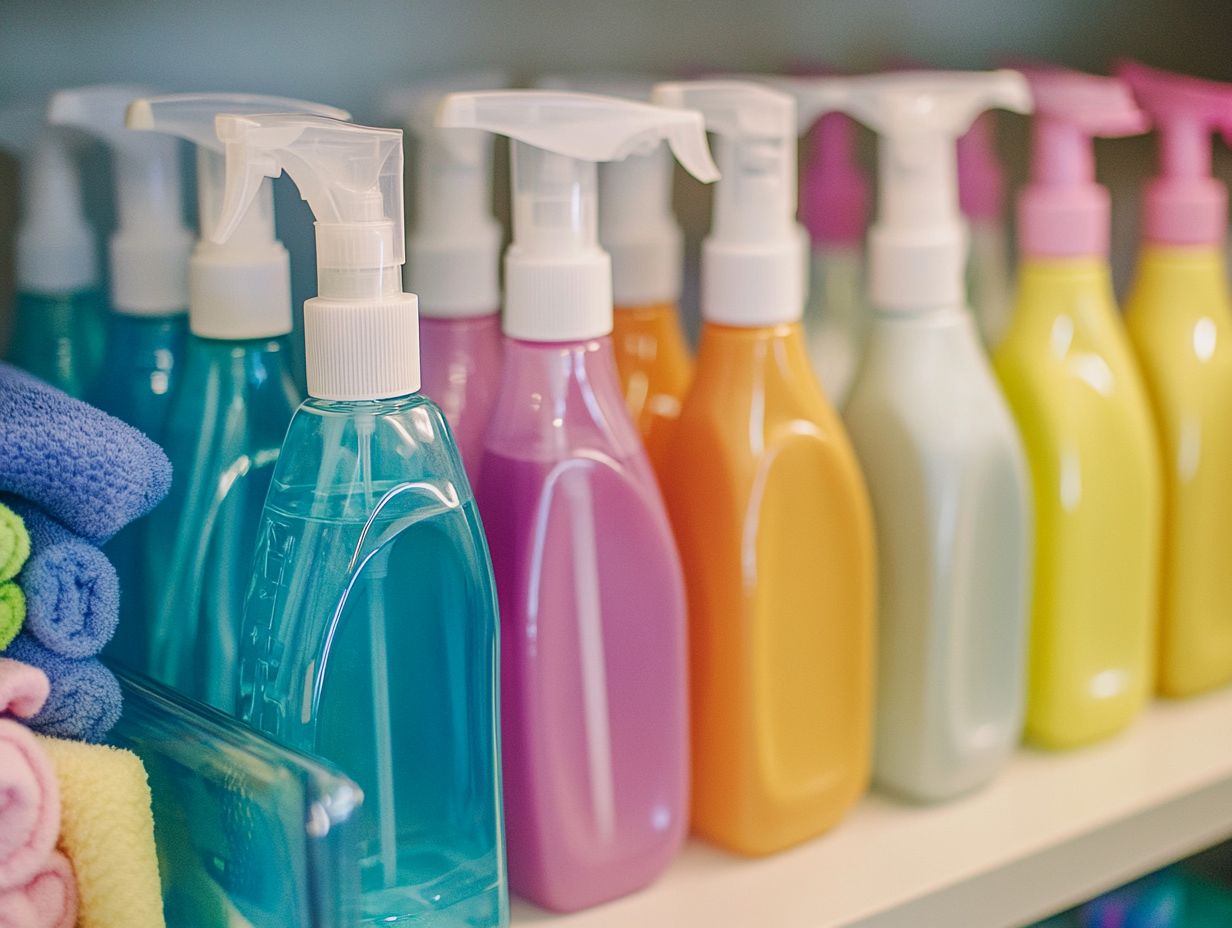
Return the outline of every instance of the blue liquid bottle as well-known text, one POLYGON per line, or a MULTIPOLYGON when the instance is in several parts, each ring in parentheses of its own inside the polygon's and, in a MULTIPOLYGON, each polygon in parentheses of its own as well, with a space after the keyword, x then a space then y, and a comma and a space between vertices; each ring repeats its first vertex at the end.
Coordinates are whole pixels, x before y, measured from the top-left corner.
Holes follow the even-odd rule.
POLYGON ((316 215, 319 297, 304 304, 309 399, 296 411, 278 459, 259 528, 254 573, 240 636, 240 711, 243 718, 288 744, 336 763, 358 782, 366 795, 361 817, 361 909, 364 923, 445 926, 504 925, 508 920, 498 754, 498 640, 494 584, 483 531, 454 440, 438 407, 419 390, 417 300, 400 289, 403 255, 401 131, 358 127, 317 116, 220 116, 217 127, 226 149, 226 206, 213 238, 224 241, 264 178, 287 169, 316 215))
POLYGON ((275 237, 272 189, 267 180, 225 245, 207 240, 223 205, 223 157, 215 126, 216 114, 297 111, 346 118, 345 111, 297 100, 244 94, 185 94, 137 99, 127 108, 128 127, 187 139, 197 145, 200 237, 190 261, 190 324, 180 389, 173 395, 164 444, 177 476, 168 499, 149 518, 149 536, 159 541, 143 550, 148 585, 149 640, 145 673, 225 712, 236 713, 240 627, 262 509, 287 427, 301 399, 289 364, 289 334, 292 325, 288 254, 275 237))
POLYGON ((104 301, 99 291, 95 235, 83 216, 79 174, 68 133, 44 124, 45 106, 24 106, 0 110, 0 146, 21 156, 22 219, 16 237, 16 293, 9 361, 75 397, 82 397, 92 384, 102 357, 104 301))
MULTIPOLYGON (((130 101, 142 95, 142 89, 114 84, 57 91, 48 105, 48 123, 88 132, 106 142, 112 151, 118 225, 109 242, 111 289, 104 358, 94 389, 86 394, 88 401, 137 428, 161 445, 165 442, 165 429, 180 376, 187 331, 187 267, 193 237, 183 224, 178 148, 175 139, 127 130, 124 115, 130 101)), ((120 626, 106 653, 134 668, 147 667, 149 614, 146 608, 149 586, 143 553, 150 545, 168 543, 149 534, 148 519, 127 525, 104 549, 117 568, 122 590, 120 626)))

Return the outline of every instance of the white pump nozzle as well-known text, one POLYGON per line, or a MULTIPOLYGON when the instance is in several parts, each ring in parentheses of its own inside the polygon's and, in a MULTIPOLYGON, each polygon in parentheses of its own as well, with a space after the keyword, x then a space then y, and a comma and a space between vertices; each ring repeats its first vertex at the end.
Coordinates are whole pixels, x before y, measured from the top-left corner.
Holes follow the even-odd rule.
POLYGON ((225 185, 222 211, 210 239, 221 244, 236 231, 266 178, 278 177, 285 169, 316 216, 318 297, 305 302, 305 342, 309 394, 319 399, 356 401, 384 399, 414 393, 420 386, 417 298, 401 290, 401 271, 404 259, 402 130, 364 127, 319 116, 283 113, 262 115, 218 115, 215 125, 225 153, 225 185))
POLYGON ((105 141, 112 150, 118 226, 110 241, 112 308, 121 313, 162 317, 184 311, 188 301, 187 268, 192 237, 183 222, 179 154, 175 139, 132 133, 125 128, 125 110, 135 97, 149 95, 145 88, 111 85, 102 85, 55 92, 47 109, 49 123, 83 130, 105 141))
POLYGON ((1032 106, 1028 81, 1018 72, 1005 70, 988 72, 900 72, 848 78, 796 79, 802 119, 812 120, 827 110, 844 110, 879 134, 879 214, 870 231, 870 294, 873 304, 885 310, 909 310, 965 303, 964 272, 968 242, 967 228, 959 209, 956 142, 983 110, 996 107, 1027 114, 1032 106))
MULTIPOLYGON (((683 235, 672 209, 673 158, 665 145, 659 145, 650 153, 598 166, 599 216, 599 243, 611 255, 614 303, 618 308, 677 302, 681 290, 683 270, 683 235)), ((550 75, 539 79, 537 85, 544 89, 591 93, 648 102, 656 81, 646 76, 614 74, 586 74, 582 75, 550 75)))
POLYGON ((44 106, 30 105, 13 107, 0 111, 0 146, 21 158, 23 204, 21 220, 16 239, 16 281, 19 291, 43 294, 61 294, 92 287, 99 283, 94 233, 84 217, 79 172, 74 152, 75 140, 70 131, 46 126, 44 106))
POLYGON ((129 129, 155 132, 190 140, 197 148, 199 237, 189 263, 189 310, 191 331, 201 337, 233 340, 276 337, 292 331, 288 254, 275 237, 272 182, 265 178, 252 204, 227 242, 221 245, 208 240, 222 211, 224 188, 223 144, 217 136, 215 121, 219 113, 305 112, 340 119, 350 118, 345 111, 315 103, 271 96, 240 94, 181 94, 135 99, 127 109, 126 122, 129 129))
POLYGON ((415 220, 407 240, 406 284, 420 297, 422 315, 427 317, 460 318, 493 313, 499 309, 499 262, 502 230, 492 211, 492 136, 475 130, 442 130, 435 125, 435 114, 442 98, 450 92, 488 89, 509 86, 509 75, 499 72, 476 72, 420 81, 390 90, 384 100, 383 113, 403 125, 418 143, 413 168, 415 179, 415 220), (454 137, 446 144, 446 132, 454 137))
POLYGON ((702 315, 708 321, 725 325, 758 326, 798 321, 802 316, 806 289, 807 234, 796 221, 797 128, 794 102, 788 94, 748 81, 712 80, 658 84, 652 98, 663 105, 694 108, 703 112, 707 129, 718 136, 718 159, 723 178, 717 188, 711 230, 703 245, 702 274, 702 315))
POLYGON ((535 341, 575 341, 610 334, 612 303, 610 258, 597 243, 597 189, 595 164, 652 152, 664 139, 685 168, 705 183, 718 178, 707 144, 700 114, 596 95, 543 91, 499 91, 448 95, 439 109, 437 125, 452 128, 478 128, 514 139, 512 155, 514 237, 506 256, 506 290, 504 330, 512 338, 535 341))

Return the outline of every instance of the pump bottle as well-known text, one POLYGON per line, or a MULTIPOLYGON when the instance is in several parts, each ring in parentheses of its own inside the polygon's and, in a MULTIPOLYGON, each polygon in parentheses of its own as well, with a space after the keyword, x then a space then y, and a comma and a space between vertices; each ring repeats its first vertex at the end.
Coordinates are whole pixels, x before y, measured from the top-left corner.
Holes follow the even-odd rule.
POLYGON ((836 823, 865 789, 870 762, 874 577, 872 522, 867 494, 844 428, 810 369, 801 323, 805 297, 807 235, 796 221, 796 117, 791 96, 755 83, 722 80, 658 85, 654 100, 701 110, 717 141, 721 179, 716 191, 713 223, 702 252, 702 332, 695 375, 670 449, 665 493, 686 573, 690 613, 693 802, 694 831, 726 849, 749 855, 769 854, 818 835, 836 823))
POLYGON ((1023 76, 1013 72, 946 72, 928 71, 816 82, 800 96, 803 110, 842 108, 879 133, 879 215, 870 232, 869 300, 874 309, 865 356, 844 414, 873 498, 879 553, 878 685, 874 777, 883 788, 916 801, 941 801, 980 787, 995 775, 1019 740, 1024 710, 1031 525, 1029 482, 1022 445, 966 305, 964 283, 969 233, 959 210, 956 141, 987 106, 1029 111, 1030 94, 1023 76))
MULTIPOLYGON (((111 148, 118 224, 109 241, 110 303, 103 361, 94 387, 86 399, 144 432, 157 443, 164 444, 172 399, 179 386, 187 329, 188 267, 192 238, 182 219, 179 154, 176 139, 128 131, 124 123, 126 107, 134 99, 148 93, 144 88, 113 85, 100 85, 56 92, 49 101, 48 120, 52 125, 81 129, 103 140, 111 148)), ((149 534, 149 519, 141 519, 124 528, 104 548, 116 567, 123 593, 120 626, 105 653, 134 668, 148 667, 148 605, 151 580, 146 574, 145 552, 159 541, 149 534)))
POLYGON ((503 750, 511 884, 515 891, 554 911, 576 910, 635 890, 654 880, 678 850, 686 834, 688 790, 684 584, 662 497, 619 386, 612 350, 612 275, 609 257, 598 245, 596 162, 646 154, 666 139, 683 166, 706 181, 715 178, 700 116, 604 96, 543 91, 449 95, 439 112, 438 125, 507 134, 512 143, 514 237, 505 259, 506 361, 500 394, 485 442, 479 497, 492 548, 503 622, 503 750))
POLYGON ((45 125, 45 107, 12 107, 0 112, 0 146, 21 157, 22 215, 16 238, 16 291, 9 361, 73 396, 81 397, 92 387, 102 357, 104 333, 104 301, 99 287, 95 235, 84 217, 78 168, 70 133, 45 125))
POLYGON ((502 366, 499 271, 502 230, 492 212, 493 183, 492 138, 483 132, 439 130, 434 124, 435 111, 443 96, 452 91, 488 89, 507 86, 509 77, 498 73, 474 73, 423 81, 393 89, 386 96, 384 110, 404 127, 414 140, 417 157, 413 160, 415 221, 407 240, 406 284, 419 298, 424 393, 440 404, 455 436, 472 484, 478 486, 483 436, 495 402, 502 366))
POLYGON ((288 744, 342 765, 363 789, 360 912, 365 923, 416 923, 453 926, 507 923, 498 760, 497 615, 490 563, 481 525, 459 454, 440 409, 419 391, 416 297, 400 287, 404 251, 402 131, 354 126, 317 115, 219 115, 216 127, 225 151, 225 204, 209 237, 222 244, 242 225, 267 178, 287 170, 316 217, 318 296, 304 304, 309 398, 295 411, 274 470, 257 537, 254 570, 240 637, 240 713, 242 718, 288 744))
POLYGON ((173 397, 164 443, 176 477, 167 500, 150 516, 150 544, 144 554, 149 582, 148 663, 140 670, 231 715, 236 711, 240 627, 262 508, 289 421, 300 401, 289 359, 292 322, 288 254, 274 236, 272 183, 268 178, 230 240, 219 246, 208 239, 221 210, 224 185, 222 147, 214 128, 217 113, 307 112, 345 120, 346 112, 299 100, 239 94, 188 94, 136 99, 128 106, 127 127, 186 139, 197 146, 197 181, 200 234, 189 263, 189 334, 184 359, 181 389, 173 397))
POLYGON ((1013 286, 1006 230, 1004 172, 996 150, 996 115, 987 111, 977 117, 967 132, 958 138, 957 151, 959 203, 970 229, 970 244, 967 268, 967 292, 970 305, 986 348, 991 352, 1000 343, 1008 327, 1013 298, 1013 286))
POLYGON ((800 217, 811 239, 810 282, 804 320, 809 356, 831 402, 838 410, 844 407, 864 350, 868 324, 868 311, 865 301, 865 268, 864 241, 869 209, 868 177, 856 159, 855 124, 843 113, 827 113, 820 116, 809 130, 800 186, 800 217))
POLYGON ((1034 587, 1026 732, 1028 739, 1042 747, 1065 748, 1090 743, 1125 728, 1142 707, 1152 689, 1162 508, 1160 467, 1147 396, 1115 305, 1108 262, 1109 196, 1095 180, 1092 136, 1126 136, 1144 131, 1145 121, 1124 83, 1068 71, 1028 70, 1034 104, 1031 175, 1018 204, 1018 237, 1021 254, 1017 297, 1008 332, 995 355, 995 366, 1022 434, 1032 479, 1035 514, 1034 587))
POLYGON ((1127 301, 1125 321, 1150 397, 1163 472, 1164 516, 1157 672, 1157 689, 1166 696, 1187 696, 1232 681, 1232 573, 1225 558, 1232 547, 1232 489, 1227 478, 1232 462, 1232 320, 1226 276, 1227 187, 1211 177, 1210 132, 1217 131, 1232 139, 1232 84, 1213 83, 1125 62, 1116 73, 1128 83, 1159 133, 1160 171, 1144 189, 1143 240, 1135 281, 1127 301))

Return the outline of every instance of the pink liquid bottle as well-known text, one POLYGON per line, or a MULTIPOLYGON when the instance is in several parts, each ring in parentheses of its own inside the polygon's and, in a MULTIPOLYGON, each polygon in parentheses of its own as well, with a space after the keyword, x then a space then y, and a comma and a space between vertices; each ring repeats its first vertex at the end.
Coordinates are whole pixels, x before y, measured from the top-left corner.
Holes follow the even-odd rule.
POLYGON ((492 211, 492 136, 479 132, 453 132, 435 127, 435 111, 445 93, 508 86, 509 76, 500 72, 474 72, 423 80, 388 90, 384 99, 384 112, 402 124, 415 144, 413 191, 414 220, 407 238, 406 287, 419 296, 422 391, 441 407, 452 430, 472 486, 479 484, 483 437, 500 385, 503 352, 498 274, 502 231, 492 211))
POLYGON ((508 91, 447 96, 437 116, 441 126, 485 129, 512 137, 514 241, 506 255, 505 364, 499 397, 486 434, 478 498, 492 553, 501 612, 503 766, 510 880, 516 893, 558 912, 581 909, 633 891, 654 880, 678 851, 687 833, 689 800, 685 603, 681 568, 660 492, 620 389, 610 338, 612 313, 610 257, 596 243, 596 163, 650 152, 665 139, 686 168, 706 181, 715 178, 700 114, 601 96, 543 91, 508 91))

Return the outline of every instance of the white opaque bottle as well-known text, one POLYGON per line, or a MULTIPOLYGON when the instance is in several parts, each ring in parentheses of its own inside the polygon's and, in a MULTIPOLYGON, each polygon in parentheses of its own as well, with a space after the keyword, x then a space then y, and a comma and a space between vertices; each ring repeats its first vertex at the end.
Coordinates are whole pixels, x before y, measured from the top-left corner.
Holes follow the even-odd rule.
POLYGON ((873 498, 879 557, 879 654, 874 778, 887 790, 917 801, 939 801, 970 791, 993 778, 1020 737, 1024 704, 1030 537, 1029 481, 1021 442, 963 299, 967 232, 958 210, 954 141, 980 111, 993 105, 1025 112, 1031 104, 1026 82, 1017 72, 951 74, 930 72, 819 81, 815 104, 845 110, 880 133, 880 209, 870 236, 870 302, 874 309, 865 355, 844 415, 873 498))

